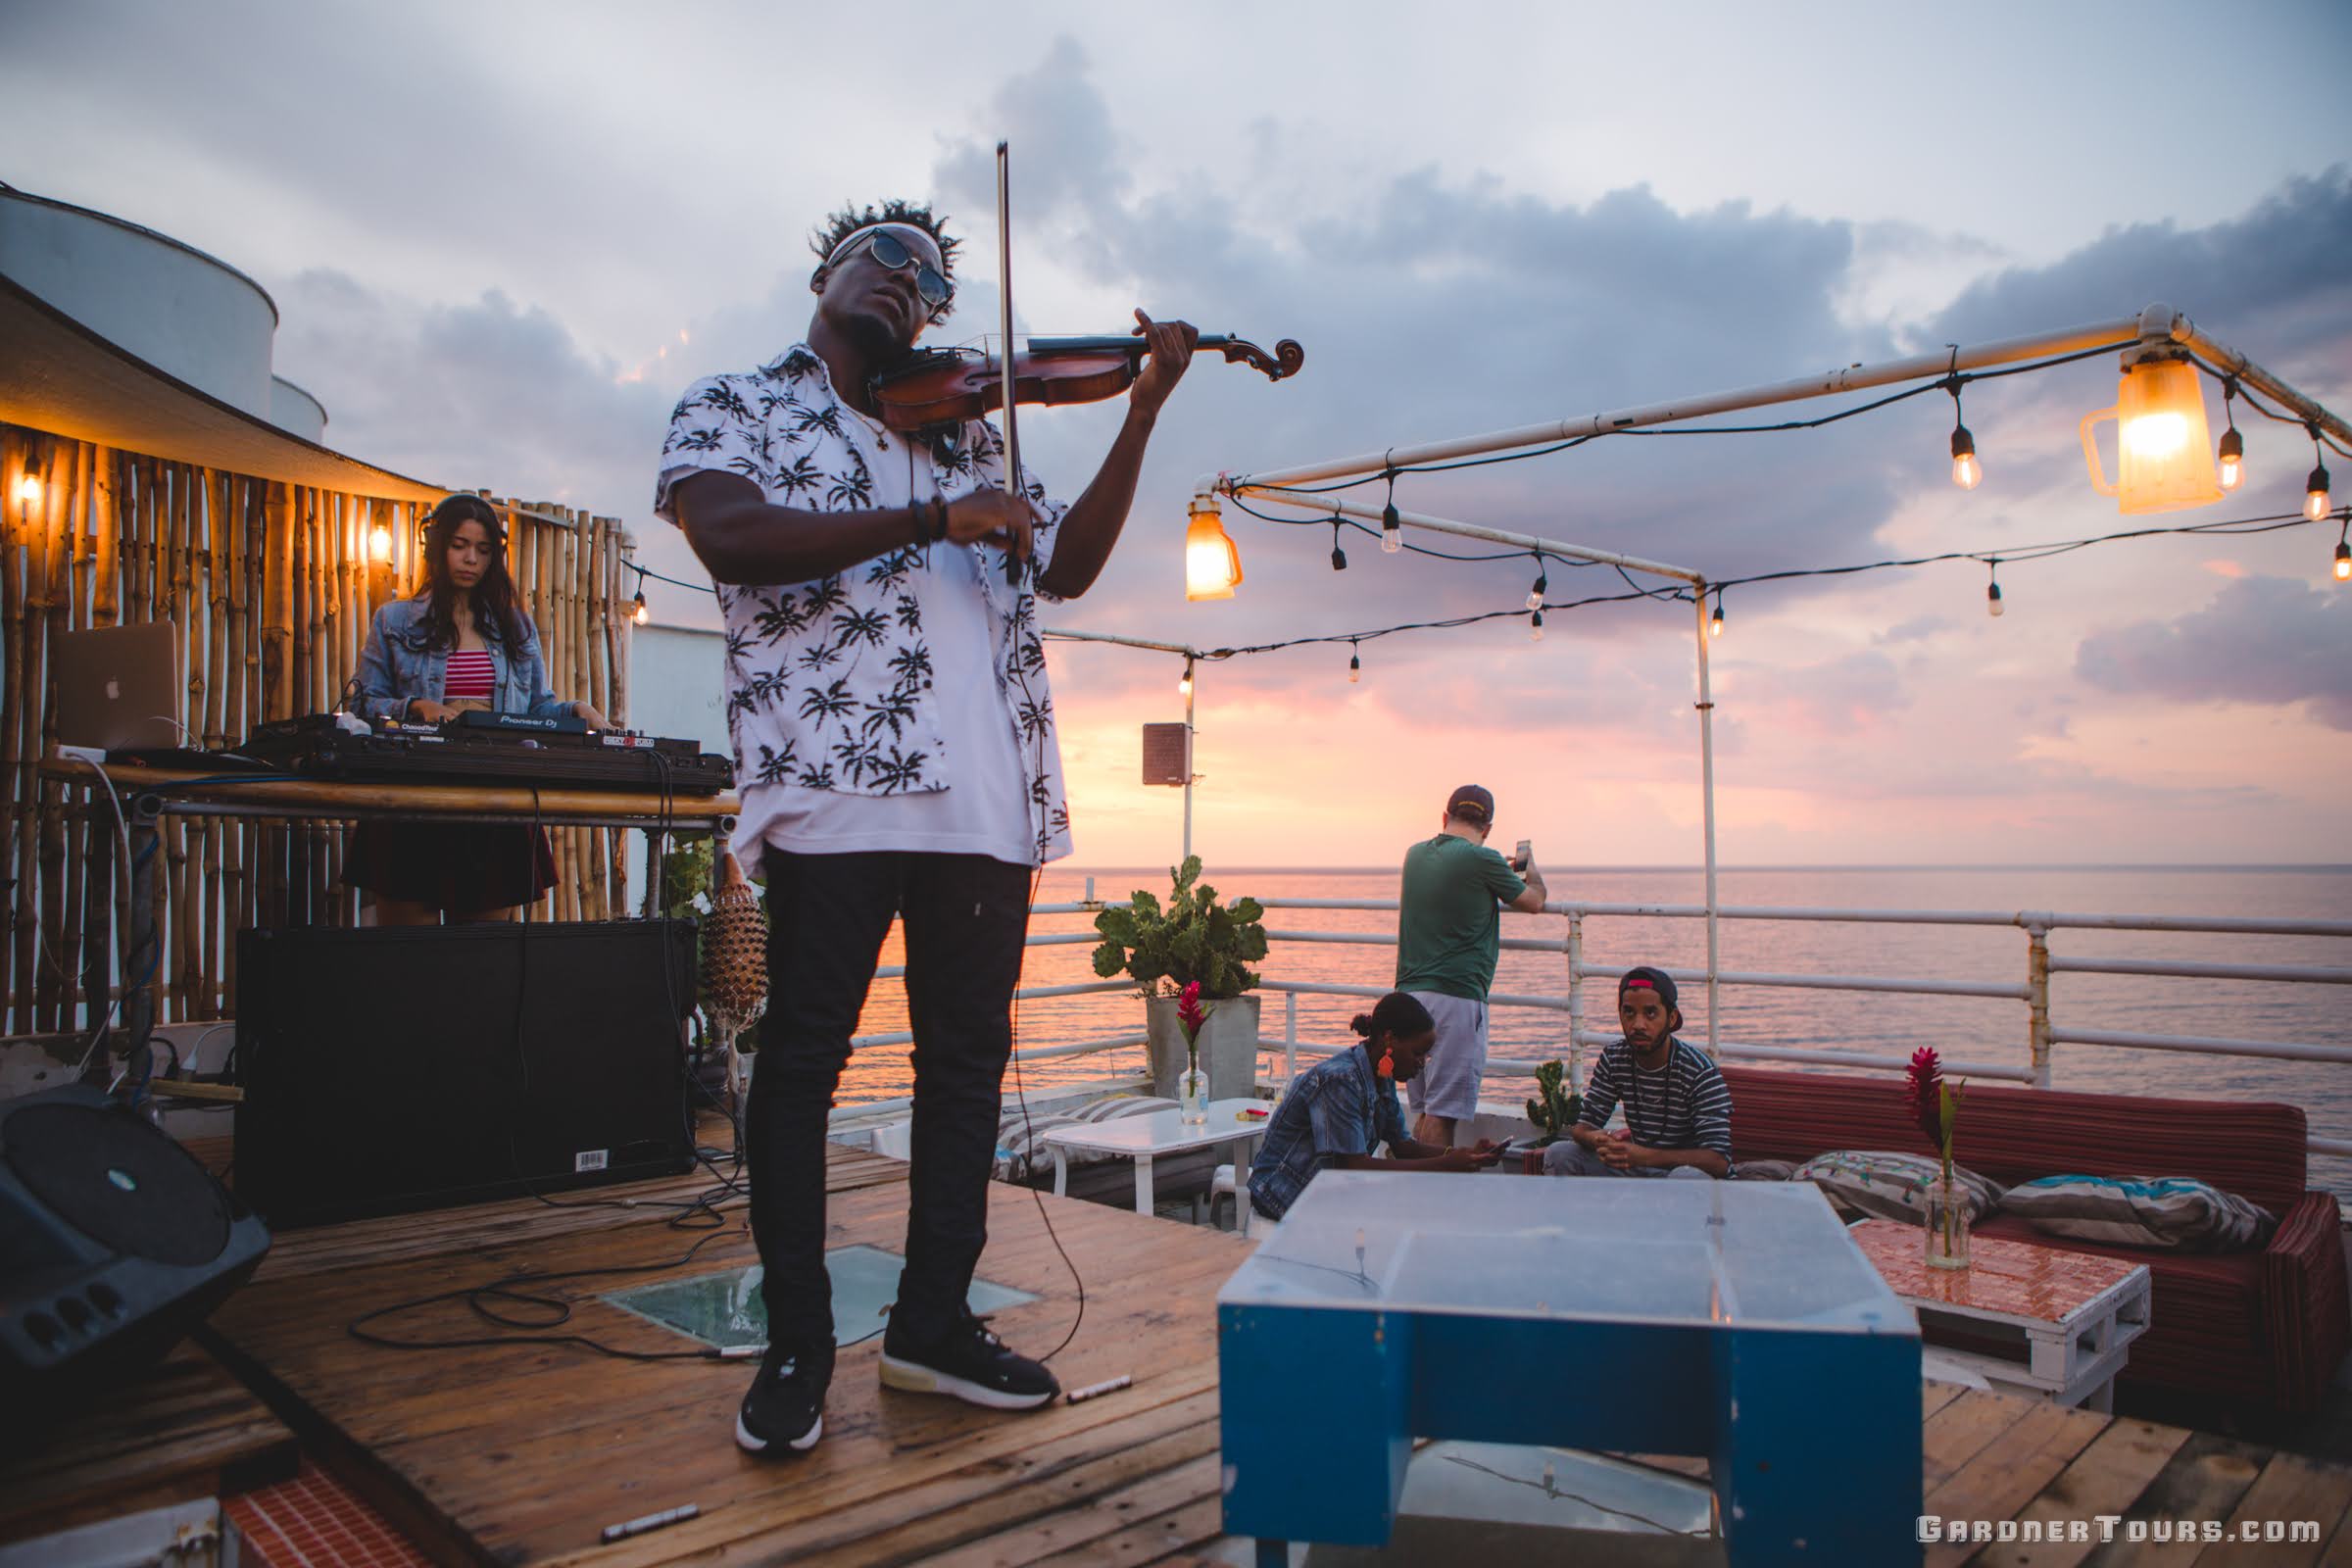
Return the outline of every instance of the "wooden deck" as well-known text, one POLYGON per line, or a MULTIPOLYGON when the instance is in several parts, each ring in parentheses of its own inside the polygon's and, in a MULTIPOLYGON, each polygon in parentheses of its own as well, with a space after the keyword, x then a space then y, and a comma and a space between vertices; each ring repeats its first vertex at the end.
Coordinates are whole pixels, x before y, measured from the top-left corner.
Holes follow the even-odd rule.
MULTIPOLYGON (((544 1272, 676 1260, 699 1237, 667 1227, 661 1212, 511 1203, 290 1233, 254 1282, 217 1314, 208 1333, 226 1360, 258 1383, 326 1461, 438 1557, 472 1562, 647 1564, 717 1555, 740 1561, 1036 1561, 1074 1551, 1140 1564, 1190 1551, 1219 1535, 1213 1296, 1243 1253, 1236 1238, 1047 1196, 1059 1234, 1087 1278, 1086 1324, 1054 1368, 1069 1388, 1129 1373, 1134 1388, 1081 1404, 1011 1416, 878 1388, 878 1339, 842 1351, 827 1408, 825 1441, 808 1457, 768 1463, 743 1456, 731 1439, 735 1407, 753 1367, 748 1362, 635 1364, 554 1346, 395 1352, 353 1342, 344 1326, 370 1308, 529 1268, 544 1272), (691 1502, 700 1518, 611 1546, 598 1544, 601 1527, 691 1502)), ((994 1185, 986 1276, 1042 1298, 998 1316, 997 1325, 1016 1346, 1050 1348, 1068 1327, 1073 1293, 1029 1192, 994 1185)), ((568 1280, 557 1289, 578 1301, 567 1329, 634 1349, 677 1349, 688 1343, 592 1298, 599 1288, 718 1271, 757 1259, 739 1208, 689 1264, 617 1281, 568 1280)), ((904 1164, 835 1148, 830 1164, 830 1243, 901 1249, 905 1219, 904 1164)), ((499 1332, 455 1303, 401 1318, 401 1336, 465 1337, 499 1332)), ((672 1196, 709 1185, 705 1176, 599 1193, 672 1196)), ((869 1327, 841 1324, 845 1341, 869 1327)))
MULTIPOLYGON (((1087 1279, 1086 1322, 1054 1368, 1069 1387, 1129 1373, 1134 1388, 1081 1404, 1011 1416, 878 1388, 878 1339, 841 1352, 820 1446, 806 1458, 757 1462, 734 1448, 730 1429, 749 1362, 630 1364, 553 1345, 395 1352, 353 1341, 347 1323, 391 1301, 479 1283, 515 1271, 658 1264, 640 1276, 564 1281, 554 1289, 577 1304, 567 1330, 638 1349, 678 1349, 688 1343, 593 1298, 605 1288, 718 1271, 756 1258, 739 1204, 690 1263, 676 1262, 699 1236, 669 1228, 664 1210, 513 1202, 290 1233, 205 1331, 205 1347, 266 1396, 307 1448, 439 1559, 469 1564, 653 1565, 679 1561, 1005 1564, 1248 1560, 1244 1544, 1220 1539, 1214 1294, 1243 1254, 1235 1238, 1049 1195, 1042 1200, 1087 1279), (690 1502, 702 1511, 693 1520, 605 1547, 601 1527, 690 1502)), ((1923 1389, 1928 1510, 1938 1518, 2069 1520, 2104 1514, 2223 1521, 2317 1519, 2321 1544, 2155 1547, 2068 1544, 1930 1546, 1926 1563, 2043 1568, 2136 1563, 2352 1563, 2352 1471, 2227 1439, 1933 1384, 1923 1389)), ((1052 1347, 1068 1327, 1073 1293, 1027 1190, 995 1186, 985 1275, 1042 1298, 999 1316, 1007 1339, 1032 1350, 1052 1347)), ((829 1152, 831 1243, 902 1246, 905 1165, 837 1148, 829 1152)), ((500 1334, 454 1302, 381 1326, 418 1338, 500 1334)), ((559 1199, 689 1196, 710 1184, 702 1174, 559 1199)))

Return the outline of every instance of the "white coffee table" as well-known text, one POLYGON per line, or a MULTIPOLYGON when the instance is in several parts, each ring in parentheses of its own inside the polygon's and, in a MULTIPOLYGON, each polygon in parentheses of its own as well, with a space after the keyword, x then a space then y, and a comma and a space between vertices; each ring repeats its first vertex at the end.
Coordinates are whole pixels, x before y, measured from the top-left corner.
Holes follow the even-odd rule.
MULTIPOLYGON (((1180 1109, 1167 1109, 1102 1123, 1056 1127, 1042 1134, 1042 1141, 1052 1150, 1054 1162, 1054 1195, 1066 1196, 1068 1151, 1081 1150, 1129 1156, 1134 1160, 1137 1213, 1153 1214, 1153 1161, 1156 1156, 1229 1144, 1247 1145, 1234 1155, 1237 1173, 1245 1170, 1271 1118, 1244 1116, 1248 1109, 1270 1110, 1269 1102, 1251 1098, 1211 1101, 1206 1106, 1204 1122, 1186 1122, 1180 1109)), ((1241 1234, 1249 1234, 1250 1206, 1245 1193, 1238 1207, 1241 1234)))
POLYGON ((2144 1264, 1983 1235, 1971 1239, 1971 1268, 1951 1271, 1927 1268, 1919 1227, 1878 1218, 1853 1225, 1850 1236, 1896 1295, 1914 1307, 1929 1341, 1947 1336, 1999 1341, 2003 1352, 1938 1347, 1936 1353, 1977 1374, 1998 1389, 2040 1396, 2059 1404, 2110 1412, 2115 1377, 2128 1361, 2129 1347, 2146 1332, 2150 1321, 2151 1276, 2144 1264))

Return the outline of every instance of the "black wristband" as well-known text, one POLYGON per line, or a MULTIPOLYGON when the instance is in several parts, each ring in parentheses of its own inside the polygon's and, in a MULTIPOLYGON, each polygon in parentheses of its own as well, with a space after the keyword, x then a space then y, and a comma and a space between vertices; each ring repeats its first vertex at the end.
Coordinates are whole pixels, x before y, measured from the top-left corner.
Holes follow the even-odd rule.
POLYGON ((933 526, 932 537, 934 541, 944 541, 949 535, 950 527, 948 503, 944 497, 935 497, 932 503, 933 509, 933 526))

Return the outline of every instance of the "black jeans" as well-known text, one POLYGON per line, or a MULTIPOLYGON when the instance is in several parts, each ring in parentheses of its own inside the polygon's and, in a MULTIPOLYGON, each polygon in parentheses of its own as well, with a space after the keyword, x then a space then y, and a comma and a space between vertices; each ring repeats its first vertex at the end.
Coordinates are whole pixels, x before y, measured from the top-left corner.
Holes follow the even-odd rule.
POLYGON ((773 1343, 810 1346, 830 1342, 834 1329, 825 1253, 825 1141, 828 1113, 892 917, 904 920, 914 1078, 909 1216, 893 1333, 926 1343, 948 1329, 960 1309, 985 1242, 988 1192, 1001 1111, 1001 1085, 1011 1044, 1008 1010, 1024 953, 1032 871, 982 856, 905 853, 801 854, 768 849, 766 856, 769 995, 745 1120, 753 1231, 764 1270, 762 1290, 773 1343))

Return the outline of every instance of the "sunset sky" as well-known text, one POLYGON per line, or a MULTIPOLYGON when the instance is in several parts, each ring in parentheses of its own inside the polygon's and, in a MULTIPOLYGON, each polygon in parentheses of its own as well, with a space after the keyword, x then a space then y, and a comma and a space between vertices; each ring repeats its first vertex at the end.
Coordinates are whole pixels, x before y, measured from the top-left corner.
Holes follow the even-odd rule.
MULTIPOLYGON (((330 445, 421 478, 626 516, 653 569, 699 580, 693 557, 649 509, 660 438, 688 380, 767 361, 806 328, 808 231, 844 200, 932 199, 969 242, 947 344, 994 330, 993 143, 1013 146, 1015 291, 1024 329, 1120 331, 1132 307, 1308 352, 1304 373, 1281 386, 1201 358, 1161 418, 1128 533, 1102 583, 1048 622, 1217 648, 1518 607, 1532 566, 1386 556, 1359 534, 1334 573, 1328 528, 1281 528, 1226 511, 1249 579, 1229 604, 1182 600, 1184 502, 1200 473, 1271 468, 2133 314, 2160 299, 2339 412, 2352 408, 2352 12, 2340 4, 2134 5, 1801 8, 1341 5, 652 7, 422 2, 390 9, 256 4, 12 6, 0 15, 0 180, 162 229, 255 274, 281 308, 275 367, 326 405, 330 445)), ((1988 618, 1978 564, 1733 590, 1715 659, 1719 827, 1725 863, 2352 861, 2352 591, 2328 579, 2332 528, 2121 544, 2001 570, 2008 613, 1988 618)), ((1225 864, 1390 864, 1462 781, 1494 789, 1500 840, 1531 837, 1550 863, 1694 863, 1701 846, 1690 607, 1636 602, 1550 615, 1540 646, 1520 620, 1369 641, 1353 687, 1345 644, 1214 663, 1201 669, 1198 848, 1225 864)), ((1399 481, 1408 508, 1681 563, 1716 577, 2072 538, 2126 525, 2085 479, 2076 423, 2115 399, 2113 361, 1974 385, 1965 403, 1987 477, 1966 494, 1949 483, 1950 401, 1937 393, 1817 433, 1611 441, 1536 461, 1399 481)), ((1137 785, 1140 722, 1182 715, 1170 658, 1064 644, 1053 659, 1082 864, 1154 863, 1176 853, 1177 796, 1137 785)), ((2242 414, 2249 483, 2188 522, 2295 510, 2314 455, 2301 431, 2242 414)), ((1120 416, 1110 404, 1023 415, 1024 450, 1064 498, 1085 486, 1120 416)), ((655 586, 661 619, 714 624, 707 595, 655 586)), ((1554 600, 1621 588, 1612 574, 1552 566, 1554 600)))

